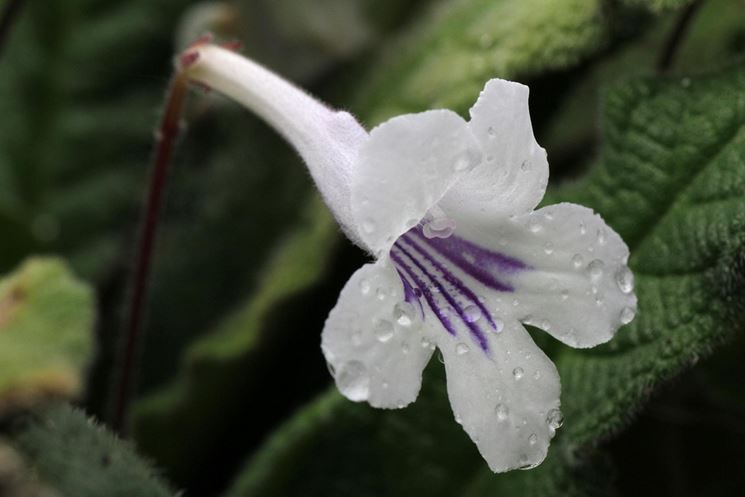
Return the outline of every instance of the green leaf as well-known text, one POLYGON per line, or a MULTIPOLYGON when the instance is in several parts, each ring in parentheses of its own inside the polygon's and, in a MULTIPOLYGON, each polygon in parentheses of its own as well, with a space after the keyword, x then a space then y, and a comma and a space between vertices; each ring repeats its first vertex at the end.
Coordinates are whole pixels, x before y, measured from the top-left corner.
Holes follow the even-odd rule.
POLYGON ((408 495, 422 493, 428 495, 580 495, 591 490, 593 467, 587 450, 622 429, 653 391, 742 328, 745 311, 745 125, 745 66, 739 66, 718 74, 685 79, 639 80, 617 86, 607 93, 605 108, 604 147, 601 164, 580 182, 551 193, 545 202, 570 201, 594 207, 624 238, 631 247, 631 265, 636 275, 640 309, 634 323, 622 329, 611 343, 591 350, 574 350, 553 343, 553 356, 562 377, 562 405, 566 421, 543 466, 530 472, 492 476, 474 448, 453 421, 440 375, 428 370, 424 389, 415 405, 402 411, 386 412, 351 403, 332 392, 303 411, 273 437, 252 461, 229 493, 229 497, 313 495, 408 495))
MULTIPOLYGON (((276 357, 283 357, 288 360, 312 345, 301 339, 295 341, 292 352, 287 352, 287 328, 302 334, 289 321, 307 313, 313 289, 317 287, 339 238, 337 224, 318 197, 313 197, 303 221, 296 231, 281 242, 264 270, 259 292, 249 298, 211 333, 196 341, 187 349, 182 367, 182 376, 167 388, 145 398, 137 404, 135 415, 135 435, 144 451, 162 463, 178 482, 187 477, 203 458, 205 452, 224 452, 222 440, 227 436, 235 438, 231 427, 242 425, 242 406, 247 400, 264 399, 263 413, 271 413, 272 405, 265 397, 272 395, 271 389, 280 387, 282 380, 275 378, 271 385, 266 384, 266 375, 277 368, 276 357)), ((267 423, 267 414, 252 414, 254 424, 267 423)), ((292 388, 302 389, 305 379, 300 379, 292 388)), ((309 342, 317 342, 313 335, 305 334, 309 342)))
POLYGON ((668 11, 684 7, 692 3, 697 0, 621 0, 624 4, 635 7, 644 7, 654 12, 658 12, 668 11))
POLYGON ((86 285, 74 278, 65 264, 58 259, 31 259, 14 273, 0 279, 0 414, 12 409, 31 406, 52 398, 67 398, 77 395, 81 389, 85 367, 91 358, 93 339, 94 306, 92 293, 86 285))
POLYGON ((153 469, 139 458, 128 443, 123 442, 88 418, 81 411, 61 405, 39 412, 13 437, 15 446, 41 481, 64 496, 85 497, 161 497, 174 496, 174 492, 158 478, 153 469))
POLYGON ((447 107, 461 112, 468 109, 488 79, 495 77, 514 79, 528 78, 549 71, 573 66, 602 49, 610 35, 610 24, 600 0, 524 0, 517 2, 505 0, 466 0, 459 2, 441 2, 438 7, 423 15, 417 24, 401 39, 391 44, 383 55, 369 70, 366 80, 357 93, 354 108, 362 110, 366 123, 377 123, 394 115, 437 107, 447 107))

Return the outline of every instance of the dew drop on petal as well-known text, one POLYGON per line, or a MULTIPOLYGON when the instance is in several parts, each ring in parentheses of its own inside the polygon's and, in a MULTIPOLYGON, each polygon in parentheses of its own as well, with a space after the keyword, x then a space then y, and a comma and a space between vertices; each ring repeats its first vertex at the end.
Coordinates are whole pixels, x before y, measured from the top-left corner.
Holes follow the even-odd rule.
POLYGON ((579 269, 583 264, 583 257, 579 254, 575 254, 572 258, 572 263, 574 267, 574 268, 579 269))
POLYGON ((376 227, 375 222, 370 219, 369 219, 362 221, 362 228, 365 233, 370 234, 374 232, 376 227))
POLYGON ((537 233, 541 231, 543 229, 542 228, 541 224, 536 221, 532 221, 528 226, 529 230, 533 233, 537 233))
POLYGON ((426 337, 422 337, 421 342, 421 344, 422 348, 426 349, 431 347, 432 344, 426 337))
POLYGON ((634 319, 635 315, 635 311, 633 308, 629 307, 624 307, 621 312, 620 315, 620 322, 625 325, 629 323, 634 319))
POLYGON ((538 439, 537 435, 534 433, 532 433, 528 438, 529 443, 530 445, 534 445, 537 443, 538 439))
POLYGON ((429 239, 440 238, 447 238, 451 236, 455 230, 456 224, 454 220, 446 217, 439 217, 431 220, 425 224, 422 229, 422 232, 425 237, 429 239))
POLYGON ((585 224, 582 221, 579 226, 580 235, 585 235, 587 231, 585 224))
POLYGON ((623 266, 616 272, 616 282, 618 286, 622 293, 627 294, 631 293, 634 289, 634 278, 633 274, 627 266, 623 266))
POLYGON ((398 327, 404 329, 411 329, 416 318, 416 310, 413 305, 407 302, 399 302, 394 306, 393 317, 395 322, 398 327))
POLYGON ((600 227, 597 231, 597 241, 599 245, 605 245, 607 241, 607 234, 605 229, 600 227))
POLYGON ((496 133, 497 135, 495 128, 490 126, 487 131, 488 136, 492 139, 496 138, 496 133))
POLYGON ((504 327, 504 323, 501 319, 497 318, 493 318, 494 328, 494 332, 496 333, 500 333, 503 331, 504 327))
POLYGON ((405 355, 409 353, 409 346, 407 343, 403 343, 401 346, 402 353, 405 355))
POLYGON ((512 373, 515 380, 519 380, 524 376, 524 372, 523 368, 519 367, 515 367, 517 368, 514 368, 512 373))
POLYGON ((464 310, 464 316, 466 321, 470 323, 476 322, 480 319, 482 315, 481 311, 479 307, 475 305, 467 305, 464 310))
POLYGON ((535 371, 533 377, 535 380, 539 380, 541 376, 541 375, 540 371, 535 371))
POLYGON ((569 290, 565 288, 561 290, 561 298, 562 300, 566 300, 568 299, 570 294, 569 290))
POLYGON ((497 416, 498 421, 502 421, 506 420, 509 414, 509 410, 505 404, 500 403, 495 407, 495 411, 497 416))
POLYGON ((389 320, 381 319, 376 323, 374 332, 377 339, 382 343, 386 343, 392 338, 394 334, 394 330, 393 325, 389 320))
POLYGON ((367 399, 369 395, 370 378, 367 369, 363 363, 359 361, 350 361, 343 364, 339 369, 335 377, 338 388, 344 396, 354 401, 362 401, 367 399))
POLYGON ((458 343, 456 346, 456 354, 461 356, 467 354, 470 350, 469 346, 463 343, 458 343))
POLYGON ((548 411, 547 415, 546 422, 550 429, 554 431, 562 426, 563 422, 563 415, 559 409, 555 408, 548 411))
POLYGON ((370 282, 366 279, 361 279, 359 283, 359 288, 362 295, 368 295, 370 291, 371 287, 370 282))
POLYGON ((551 255, 554 251, 554 245, 550 242, 546 242, 544 246, 544 251, 547 255, 551 255))
POLYGON ((599 280, 603 274, 604 262, 598 259, 595 259, 589 263, 587 269, 591 279, 595 281, 599 280))
POLYGON ((530 165, 528 161, 526 160, 527 161, 523 161, 520 168, 524 172, 528 171, 530 169, 530 165))
POLYGON ((437 357, 438 361, 443 364, 445 363, 444 357, 441 350, 438 350, 437 357))

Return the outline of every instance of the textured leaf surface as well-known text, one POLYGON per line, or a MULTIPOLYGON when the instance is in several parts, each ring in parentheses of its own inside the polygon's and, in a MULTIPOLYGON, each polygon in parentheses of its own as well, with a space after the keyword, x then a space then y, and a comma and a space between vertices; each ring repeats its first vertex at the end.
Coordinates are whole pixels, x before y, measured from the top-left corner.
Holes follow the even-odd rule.
POLYGON ((423 15, 417 24, 404 38, 393 44, 368 73, 368 80, 360 89, 353 108, 363 110, 366 122, 373 124, 395 115, 439 106, 465 112, 474 101, 485 81, 494 77, 513 79, 527 78, 547 71, 571 66, 601 49, 610 33, 609 23, 599 0, 523 0, 516 2, 505 0, 464 0, 455 2, 441 2, 438 7, 423 15))
POLYGON ((81 389, 85 367, 91 358, 93 339, 94 304, 92 293, 86 285, 74 278, 65 264, 55 259, 31 259, 14 273, 0 279, 0 413, 19 407, 28 407, 50 398, 65 398, 77 395, 81 389))
POLYGON ((641 80, 616 87, 607 95, 605 109, 604 150, 601 163, 583 181, 550 195, 546 203, 564 200, 593 206, 630 244, 640 305, 638 317, 608 345, 580 352, 554 344, 549 347, 560 371, 563 386, 562 403, 566 421, 546 463, 532 472, 492 476, 452 420, 439 375, 428 374, 427 386, 414 407, 400 412, 382 412, 348 402, 332 393, 309 408, 273 438, 234 487, 230 497, 262 495, 345 495, 353 490, 358 495, 408 495, 411 489, 427 488, 427 495, 491 495, 509 490, 555 496, 587 491, 587 487, 568 489, 575 482, 558 477, 582 470, 590 447, 620 429, 640 407, 652 389, 697 360, 735 330, 742 330, 745 263, 745 98, 740 90, 745 82, 745 67, 737 67, 718 75, 679 80, 641 80))
POLYGON ((35 415, 14 437, 14 445, 42 481, 61 495, 72 497, 165 497, 175 495, 157 476, 151 467, 140 459, 129 445, 123 442, 88 418, 80 411, 63 405, 54 407, 35 415))

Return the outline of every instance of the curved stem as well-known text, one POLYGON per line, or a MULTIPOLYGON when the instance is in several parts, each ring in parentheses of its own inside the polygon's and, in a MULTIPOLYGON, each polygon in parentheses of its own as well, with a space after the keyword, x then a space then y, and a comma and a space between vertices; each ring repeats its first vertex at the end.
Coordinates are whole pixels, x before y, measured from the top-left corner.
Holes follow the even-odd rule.
POLYGON ((671 68, 680 45, 689 26, 695 15, 703 3, 703 0, 696 0, 688 5, 678 18, 672 31, 666 41, 663 50, 658 58, 656 66, 659 73, 665 73, 671 68))
POLYGON ((169 168, 176 140, 179 134, 181 110, 188 87, 188 78, 179 70, 172 79, 167 94, 165 108, 157 135, 157 140, 146 203, 140 224, 140 231, 135 264, 130 283, 131 300, 119 358, 120 371, 117 380, 113 426, 121 435, 126 435, 129 418, 129 408, 136 378, 139 344, 141 338, 144 313, 147 301, 148 287, 153 255, 160 215, 166 190, 169 168))

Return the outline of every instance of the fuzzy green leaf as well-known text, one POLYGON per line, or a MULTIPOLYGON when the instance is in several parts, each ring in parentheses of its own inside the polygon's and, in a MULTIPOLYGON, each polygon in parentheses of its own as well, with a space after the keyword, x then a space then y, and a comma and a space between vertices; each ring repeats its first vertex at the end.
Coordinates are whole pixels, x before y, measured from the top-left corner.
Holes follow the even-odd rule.
POLYGON ((443 2, 435 9, 423 15, 414 29, 391 46, 370 70, 368 80, 358 92, 354 107, 363 110, 367 123, 376 123, 395 115, 436 107, 445 107, 464 112, 474 102, 485 81, 495 77, 519 79, 574 65, 601 49, 610 34, 609 20, 605 15, 601 1, 593 0, 467 0, 458 2, 443 2))
POLYGON ((454 422, 443 389, 441 375, 427 374, 426 386, 414 407, 398 412, 383 412, 349 402, 332 393, 304 411, 274 437, 256 457, 228 495, 232 497, 312 495, 411 495, 413 489, 434 496, 516 494, 564 495, 588 492, 586 486, 566 477, 584 467, 579 457, 589 447, 621 429, 653 389, 709 352, 735 330, 743 328, 745 284, 745 99, 740 89, 745 85, 745 67, 740 66, 717 75, 680 80, 641 80, 617 86, 606 96, 604 146, 601 164, 579 183, 552 193, 546 202, 571 201, 594 207, 629 243, 632 255, 630 263, 636 275, 640 310, 634 323, 622 329, 611 343, 591 350, 573 350, 554 343, 551 349, 563 383, 562 404, 567 420, 544 465, 531 472, 493 476, 454 422))
POLYGON ((0 280, 0 413, 22 407, 28 407, 50 398, 66 398, 77 395, 81 389, 84 369, 92 354, 94 310, 93 294, 86 285, 74 278, 65 264, 57 259, 31 259, 14 273, 0 280))
POLYGON ((88 418, 81 411, 61 405, 40 412, 32 417, 19 432, 14 435, 14 446, 21 453, 40 480, 63 496, 76 497, 163 497, 174 496, 174 492, 161 481, 150 466, 138 457, 128 443, 123 442, 88 418))

